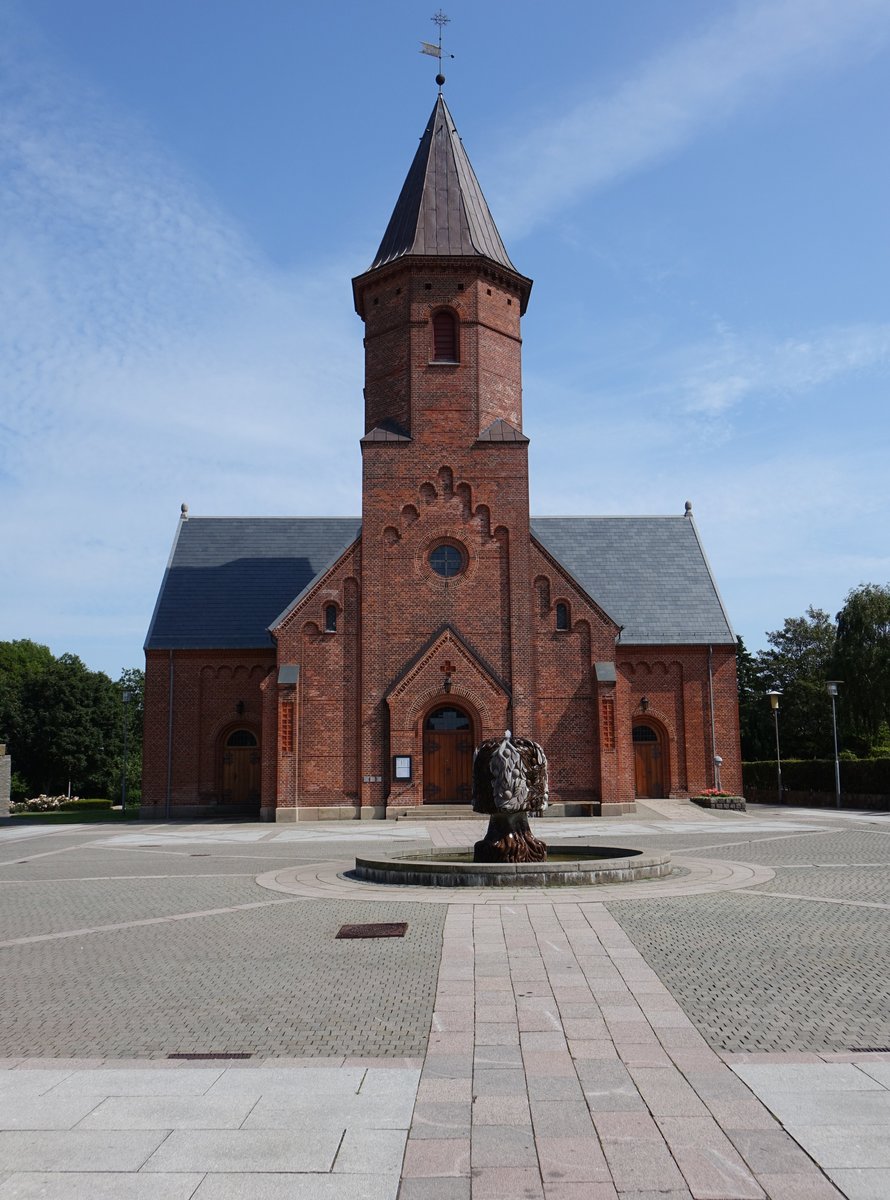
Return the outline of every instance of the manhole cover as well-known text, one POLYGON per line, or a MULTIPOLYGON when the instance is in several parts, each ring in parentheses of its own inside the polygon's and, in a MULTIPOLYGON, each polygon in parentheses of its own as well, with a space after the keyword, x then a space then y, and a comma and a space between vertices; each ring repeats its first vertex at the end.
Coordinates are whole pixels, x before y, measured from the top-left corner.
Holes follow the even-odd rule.
POLYGON ((393 922, 388 923, 350 924, 341 926, 336 936, 337 939, 358 939, 404 937, 408 926, 406 922, 393 922))

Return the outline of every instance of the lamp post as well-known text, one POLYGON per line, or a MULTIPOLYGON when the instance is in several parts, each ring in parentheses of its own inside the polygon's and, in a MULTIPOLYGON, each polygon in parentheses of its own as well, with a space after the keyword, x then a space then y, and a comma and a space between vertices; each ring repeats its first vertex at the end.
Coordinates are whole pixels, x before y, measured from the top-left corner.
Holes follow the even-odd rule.
POLYGON ((123 749, 121 779, 121 803, 122 821, 126 816, 126 801, 127 743, 128 721, 128 708, 131 698, 131 692, 126 688, 122 693, 122 717, 123 749))
POLYGON ((779 708, 779 699, 782 693, 776 690, 772 690, 767 692, 774 718, 776 746, 777 776, 778 798, 778 803, 782 804, 782 782, 780 749, 778 716, 779 708))
POLYGON ((827 681, 826 685, 828 693, 831 699, 833 732, 835 776, 835 786, 836 808, 841 809, 841 792, 836 715, 836 698, 838 694, 838 685, 844 681, 827 681))

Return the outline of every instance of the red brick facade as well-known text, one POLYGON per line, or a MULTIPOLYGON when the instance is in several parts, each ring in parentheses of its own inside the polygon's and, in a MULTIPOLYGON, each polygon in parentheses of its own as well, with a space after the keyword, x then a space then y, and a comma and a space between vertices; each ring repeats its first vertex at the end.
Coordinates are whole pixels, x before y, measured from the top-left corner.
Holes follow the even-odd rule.
POLYGON ((424 735, 430 713, 452 708, 469 725, 453 753, 463 755, 454 770, 464 771, 467 748, 508 728, 542 743, 550 763, 551 799, 573 811, 619 812, 634 802, 635 790, 683 796, 715 785, 714 754, 723 755, 722 785, 733 792, 741 788, 734 645, 717 645, 623 645, 620 627, 530 534, 527 441, 522 435, 521 322, 531 282, 484 256, 412 253, 373 269, 354 281, 356 308, 364 322, 366 358, 361 537, 310 585, 272 631, 275 651, 152 650, 147 653, 144 815, 176 815, 218 811, 235 797, 269 820, 377 816, 433 800, 468 800, 464 790, 449 796, 448 767, 434 789, 430 755, 452 735, 424 735), (432 320, 449 313, 456 341, 454 362, 436 356, 432 320), (430 554, 450 546, 460 567, 445 577, 432 568, 430 554), (411 759, 410 779, 394 779, 395 756, 411 759), (649 750, 634 747, 633 726, 643 726, 649 750), (650 777, 640 776, 640 753, 649 754, 650 777))
POLYGON ((317 814, 382 816, 387 808, 424 803, 424 718, 438 706, 457 706, 470 718, 473 743, 509 728, 540 741, 549 757, 552 800, 568 804, 629 805, 635 796, 633 724, 646 723, 660 739, 666 793, 682 796, 714 785, 711 697, 724 788, 741 788, 733 646, 621 646, 618 627, 529 534, 527 442, 479 440, 499 418, 521 431, 520 335, 521 283, 470 260, 411 260, 357 281, 357 300, 367 326, 366 433, 388 421, 405 431, 403 440, 364 440, 362 537, 301 599, 274 631, 278 652, 151 651, 147 657, 144 797, 147 811, 187 815, 226 808, 223 781, 226 738, 234 728, 254 732, 261 757, 262 815, 281 820, 317 814), (431 317, 445 307, 459 319, 459 363, 431 362, 431 317), (428 564, 430 550, 444 543, 459 549, 464 567, 455 578, 442 579, 428 564), (411 756, 412 778, 402 783, 391 778, 394 755, 411 756), (276 664, 299 667, 294 682, 277 682, 276 664), (595 664, 615 663, 615 680, 598 681, 595 664), (564 605, 567 628, 556 629, 556 605, 564 605), (168 708, 171 662, 174 670, 172 724, 168 708), (327 629, 332 605, 336 629, 327 629))

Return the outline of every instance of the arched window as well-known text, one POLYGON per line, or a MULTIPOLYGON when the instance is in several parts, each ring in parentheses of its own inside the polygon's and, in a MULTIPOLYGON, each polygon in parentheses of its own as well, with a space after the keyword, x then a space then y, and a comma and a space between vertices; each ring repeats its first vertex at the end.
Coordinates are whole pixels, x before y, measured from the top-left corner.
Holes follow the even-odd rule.
POLYGON ((556 631, 569 631, 569 612, 568 605, 563 602, 558 602, 555 607, 556 631))
POLYGON ((457 320, 454 314, 446 310, 440 310, 433 315, 432 322, 432 334, 433 338, 432 361, 456 363, 458 359, 458 331, 457 320))
POLYGON ((657 743, 659 740, 657 732, 651 727, 646 725, 634 725, 632 732, 632 741, 635 743, 657 743))
POLYGON ((324 628, 326 633, 333 633, 337 631, 337 608, 335 604, 330 604, 325 607, 325 624, 324 628))
POLYGON ((243 729, 239 729, 234 731, 227 737, 226 742, 227 747, 241 748, 246 747, 256 747, 258 743, 254 734, 248 730, 243 729))
POLYGON ((440 731, 467 731, 471 729, 471 724, 469 716, 461 710, 454 707, 439 707, 429 714, 425 723, 425 729, 440 731))

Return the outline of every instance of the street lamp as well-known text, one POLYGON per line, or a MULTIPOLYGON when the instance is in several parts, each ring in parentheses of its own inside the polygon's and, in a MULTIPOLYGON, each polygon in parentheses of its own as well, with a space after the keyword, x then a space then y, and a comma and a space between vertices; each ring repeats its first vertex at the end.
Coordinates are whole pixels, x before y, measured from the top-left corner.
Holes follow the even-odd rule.
POLYGON ((782 782, 778 719, 779 705, 779 699, 782 693, 776 690, 767 691, 774 717, 776 748, 777 774, 778 798, 778 803, 782 804, 782 782))
POLYGON ((126 788, 127 754, 128 708, 132 694, 129 689, 125 689, 122 693, 122 715, 123 749, 121 780, 121 804, 122 820, 126 819, 126 788))
POLYGON ((841 809, 841 792, 836 715, 836 698, 838 694, 838 685, 844 681, 827 681, 826 685, 827 691, 831 699, 834 749, 835 781, 836 808, 841 809))

